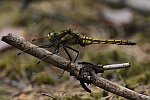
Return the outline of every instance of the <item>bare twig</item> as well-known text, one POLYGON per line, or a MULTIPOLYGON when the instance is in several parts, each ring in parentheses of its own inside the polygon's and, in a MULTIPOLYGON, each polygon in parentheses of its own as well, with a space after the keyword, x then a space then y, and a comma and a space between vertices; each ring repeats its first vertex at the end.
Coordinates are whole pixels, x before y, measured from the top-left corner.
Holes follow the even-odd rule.
MULTIPOLYGON (((6 35, 8 36, 4 36, 2 37, 2 41, 3 41, 19 49, 40 59, 41 59, 46 56, 48 58, 43 60, 44 61, 53 65, 62 69, 64 69, 72 74, 73 76, 78 77, 79 75, 80 68, 81 68, 84 66, 80 64, 71 63, 70 68, 69 66, 66 70, 66 67, 69 62, 69 61, 59 56, 55 55, 56 54, 51 55, 52 53, 44 49, 38 47, 30 43, 23 38, 15 36, 11 34, 6 35)), ((129 99, 136 100, 150 100, 150 97, 142 94, 140 94, 136 92, 119 85, 105 79, 94 74, 92 78, 92 84, 93 84, 103 89, 118 95, 129 99)), ((90 78, 89 81, 91 81, 90 78)))
POLYGON ((90 65, 90 67, 95 67, 98 73, 102 73, 102 71, 115 69, 126 68, 131 67, 130 64, 130 63, 114 64, 108 65, 97 65, 87 62, 78 62, 78 64, 86 65, 90 65))
POLYGON ((117 64, 105 65, 103 67, 104 70, 108 70, 117 69, 124 68, 131 67, 129 63, 124 63, 120 64, 117 64))

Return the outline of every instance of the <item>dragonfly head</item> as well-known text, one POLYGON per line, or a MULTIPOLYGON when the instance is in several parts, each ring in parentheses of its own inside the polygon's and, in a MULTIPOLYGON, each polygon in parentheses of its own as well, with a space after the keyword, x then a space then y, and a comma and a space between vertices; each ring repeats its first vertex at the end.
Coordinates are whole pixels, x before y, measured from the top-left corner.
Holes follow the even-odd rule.
POLYGON ((49 35, 47 36, 50 42, 52 42, 56 40, 58 35, 59 34, 55 32, 51 32, 47 34, 49 35))

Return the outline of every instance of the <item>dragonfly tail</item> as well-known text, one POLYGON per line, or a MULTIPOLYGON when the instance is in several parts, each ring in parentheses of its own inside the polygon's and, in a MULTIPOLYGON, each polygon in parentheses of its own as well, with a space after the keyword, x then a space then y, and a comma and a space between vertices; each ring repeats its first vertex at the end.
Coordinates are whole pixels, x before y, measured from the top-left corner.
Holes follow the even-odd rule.
POLYGON ((122 40, 110 39, 93 39, 92 42, 92 44, 111 44, 124 45, 136 45, 136 43, 131 41, 126 40, 122 40))

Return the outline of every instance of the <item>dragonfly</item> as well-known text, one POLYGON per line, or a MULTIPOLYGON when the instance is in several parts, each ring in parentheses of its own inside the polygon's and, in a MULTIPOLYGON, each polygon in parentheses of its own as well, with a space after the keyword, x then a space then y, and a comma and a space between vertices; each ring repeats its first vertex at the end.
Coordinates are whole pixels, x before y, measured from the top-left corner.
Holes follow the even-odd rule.
MULTIPOLYGON (((76 31, 72 29, 65 29, 67 30, 58 31, 60 32, 53 31, 49 33, 48 34, 46 38, 48 41, 49 42, 45 44, 41 44, 41 45, 37 47, 42 48, 54 48, 52 52, 52 54, 56 54, 60 52, 61 50, 62 49, 63 49, 69 58, 70 62, 68 64, 66 68, 68 68, 70 66, 71 62, 75 62, 76 61, 78 57, 80 52, 79 51, 79 50, 72 47, 72 46, 77 45, 81 45, 79 46, 84 47, 88 45, 95 44, 108 44, 125 45, 136 45, 136 43, 131 41, 125 40, 109 39, 99 39, 93 38, 86 36, 82 35, 76 31), (76 56, 74 60, 72 58, 69 52, 67 51, 70 50, 76 53, 76 56)), ((33 39, 32 42, 36 41, 36 39, 33 39)), ((66 70, 64 70, 61 76, 62 76, 65 71, 66 70)), ((39 61, 37 64, 38 64, 41 62, 39 61)), ((41 37, 40 39, 42 39, 41 37)), ((45 58, 46 60, 46 57, 45 58)))

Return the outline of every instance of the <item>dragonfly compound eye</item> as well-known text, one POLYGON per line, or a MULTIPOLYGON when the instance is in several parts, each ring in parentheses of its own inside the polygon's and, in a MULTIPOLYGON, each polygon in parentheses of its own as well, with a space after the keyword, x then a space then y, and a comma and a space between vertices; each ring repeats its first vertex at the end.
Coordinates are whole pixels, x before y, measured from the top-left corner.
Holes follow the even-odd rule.
POLYGON ((55 32, 52 32, 48 33, 48 39, 52 39, 56 37, 57 35, 57 33, 55 32))

